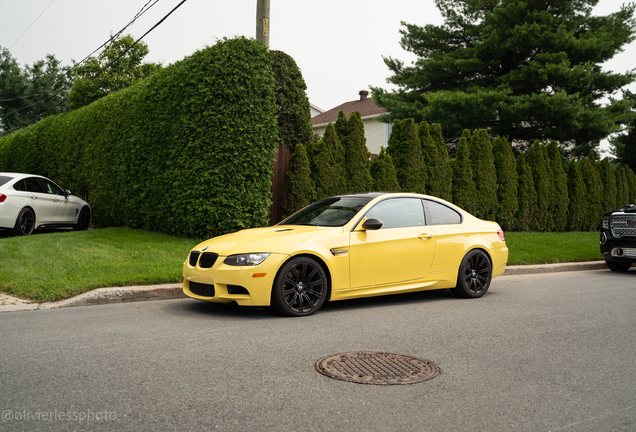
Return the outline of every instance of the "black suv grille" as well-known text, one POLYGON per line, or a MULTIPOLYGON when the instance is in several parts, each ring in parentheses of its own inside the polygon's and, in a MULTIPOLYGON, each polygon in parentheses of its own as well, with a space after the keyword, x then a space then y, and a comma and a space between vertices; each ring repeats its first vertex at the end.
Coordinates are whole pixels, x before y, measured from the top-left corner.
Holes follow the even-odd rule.
POLYGON ((211 285, 193 282, 189 282, 189 288, 191 292, 197 295, 207 297, 215 297, 215 289, 214 285, 211 285))

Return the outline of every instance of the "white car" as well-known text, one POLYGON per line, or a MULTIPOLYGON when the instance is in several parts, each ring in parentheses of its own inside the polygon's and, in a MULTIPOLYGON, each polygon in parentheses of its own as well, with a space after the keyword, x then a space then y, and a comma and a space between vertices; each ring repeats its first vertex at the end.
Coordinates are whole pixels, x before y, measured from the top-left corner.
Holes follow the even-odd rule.
POLYGON ((91 208, 87 202, 73 195, 68 190, 64 190, 47 178, 37 175, 0 172, 0 229, 11 229, 15 235, 31 235, 35 229, 71 227, 77 230, 87 230, 91 222, 91 208))

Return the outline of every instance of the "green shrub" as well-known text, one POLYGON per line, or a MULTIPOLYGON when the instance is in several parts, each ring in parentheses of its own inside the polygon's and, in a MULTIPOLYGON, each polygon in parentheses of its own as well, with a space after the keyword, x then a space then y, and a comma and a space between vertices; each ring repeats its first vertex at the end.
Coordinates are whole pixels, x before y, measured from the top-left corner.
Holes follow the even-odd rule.
POLYGON ((465 130, 462 135, 458 144, 456 157, 452 164, 453 180, 453 198, 452 202, 470 213, 474 213, 476 200, 476 192, 470 160, 470 156, 468 143, 471 138, 469 130, 465 130))
POLYGON ((437 196, 450 202, 452 199, 452 174, 447 146, 443 138, 440 123, 431 124, 431 134, 433 141, 436 145, 440 159, 441 164, 439 166, 436 174, 439 179, 439 191, 437 196))
POLYGON ((543 147, 539 142, 535 142, 528 150, 526 154, 526 161, 532 173, 535 190, 537 195, 536 212, 533 208, 532 215, 531 230, 536 231, 550 231, 552 228, 552 218, 549 212, 550 200, 552 195, 551 191, 552 187, 552 174, 550 166, 546 159, 543 147))
POLYGON ((587 193, 586 186, 579 167, 579 163, 572 161, 569 166, 568 173, 568 187, 569 199, 568 222, 567 227, 569 231, 584 231, 583 227, 587 224, 588 217, 587 208, 587 193))
POLYGON ((498 204, 497 195, 497 180, 491 141, 487 131, 483 129, 475 132, 469 144, 469 150, 471 165, 476 192, 475 209, 475 216, 485 220, 492 220, 496 217, 498 204))
POLYGON ((374 191, 395 192, 399 192, 400 188, 395 169, 390 155, 386 153, 384 146, 380 152, 379 156, 371 164, 370 170, 374 181, 374 191))
POLYGON ((493 156, 497 181, 497 199, 498 203, 497 212, 495 219, 504 230, 511 230, 515 225, 515 218, 518 208, 518 177, 511 145, 506 138, 498 138, 493 141, 493 156))
POLYGON ((563 167, 563 159, 556 142, 552 141, 547 147, 548 159, 551 168, 553 185, 552 191, 552 196, 550 200, 550 212, 552 216, 553 227, 554 231, 565 231, 567 224, 567 211, 569 202, 567 180, 567 176, 563 167))
POLYGON ((522 154, 516 159, 516 166, 518 178, 518 208, 515 220, 515 231, 526 231, 530 229, 533 217, 533 212, 537 211, 537 194, 534 186, 534 182, 531 169, 526 162, 526 157, 522 154))
POLYGON ((395 120, 389 140, 387 148, 387 153, 391 156, 396 172, 398 182, 403 192, 426 193, 426 174, 422 162, 421 148, 418 136, 417 128, 412 118, 403 120, 395 120))
POLYGON ((286 217, 305 207, 314 200, 316 195, 313 183, 311 179, 309 162, 304 145, 299 143, 296 146, 290 160, 290 168, 287 174, 286 191, 283 206, 286 217))
POLYGON ((0 139, 0 170, 35 173, 50 177, 79 195, 86 195, 93 208, 94 222, 102 226, 128 226, 195 238, 213 236, 244 228, 267 225, 273 160, 277 136, 275 86, 271 54, 262 44, 242 37, 222 41, 164 69, 122 91, 116 92, 78 110, 47 118, 26 129, 0 139))
POLYGON ((310 142, 307 148, 307 153, 311 174, 311 178, 315 186, 316 194, 316 199, 320 199, 344 193, 346 190, 346 179, 344 175, 344 168, 340 162, 343 158, 342 154, 344 150, 341 146, 333 124, 329 123, 322 138, 310 142))

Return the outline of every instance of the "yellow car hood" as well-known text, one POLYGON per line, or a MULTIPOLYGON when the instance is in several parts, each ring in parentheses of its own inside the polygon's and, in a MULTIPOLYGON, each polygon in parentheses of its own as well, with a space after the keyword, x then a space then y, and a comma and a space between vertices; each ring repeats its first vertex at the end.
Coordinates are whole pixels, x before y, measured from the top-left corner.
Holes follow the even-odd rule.
MULTIPOLYGON (((193 250, 201 251, 207 247, 206 252, 215 252, 222 256, 245 253, 275 253, 290 254, 295 251, 308 249, 310 245, 305 243, 311 242, 314 248, 318 245, 325 247, 330 247, 327 243, 338 241, 343 236, 332 236, 343 232, 343 227, 324 227, 293 225, 285 225, 260 228, 248 229, 210 239, 196 246, 193 250)), ((338 244, 334 246, 347 246, 338 244)))

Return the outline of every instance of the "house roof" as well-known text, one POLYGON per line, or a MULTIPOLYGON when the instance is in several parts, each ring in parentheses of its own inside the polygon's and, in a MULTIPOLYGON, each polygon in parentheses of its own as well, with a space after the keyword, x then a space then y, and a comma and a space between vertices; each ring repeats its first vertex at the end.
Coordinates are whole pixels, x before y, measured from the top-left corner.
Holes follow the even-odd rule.
POLYGON ((376 116, 388 111, 384 108, 380 107, 375 104, 372 99, 367 97, 368 92, 364 91, 360 91, 360 99, 344 103, 321 114, 314 116, 311 120, 313 126, 324 124, 333 123, 337 120, 339 112, 343 111, 347 116, 353 112, 360 112, 361 117, 376 116))

